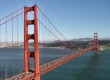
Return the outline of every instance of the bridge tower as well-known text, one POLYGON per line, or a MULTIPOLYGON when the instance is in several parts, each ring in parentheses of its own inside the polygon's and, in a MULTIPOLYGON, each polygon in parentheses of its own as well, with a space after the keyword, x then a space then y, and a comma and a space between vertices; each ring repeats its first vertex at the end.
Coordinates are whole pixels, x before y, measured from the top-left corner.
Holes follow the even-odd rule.
POLYGON ((32 58, 34 59, 34 65, 35 73, 34 71, 35 75, 35 80, 40 80, 40 76, 39 63, 39 55, 38 40, 38 9, 37 5, 33 5, 35 6, 29 7, 25 6, 24 9, 24 70, 27 74, 28 73, 30 69, 29 66, 29 59, 32 58), (30 39, 34 40, 34 51, 29 51, 29 42, 28 44, 29 40, 32 40, 30 39), (29 25, 33 25, 34 27, 34 32, 35 33, 31 34, 28 33, 29 29, 28 30, 29 25), (33 11, 34 13, 34 19, 33 20, 29 20, 28 17, 29 17, 28 12, 30 12, 33 11))
POLYGON ((98 52, 98 46, 99 48, 98 39, 98 34, 96 33, 94 33, 94 44, 96 47, 95 51, 98 52))

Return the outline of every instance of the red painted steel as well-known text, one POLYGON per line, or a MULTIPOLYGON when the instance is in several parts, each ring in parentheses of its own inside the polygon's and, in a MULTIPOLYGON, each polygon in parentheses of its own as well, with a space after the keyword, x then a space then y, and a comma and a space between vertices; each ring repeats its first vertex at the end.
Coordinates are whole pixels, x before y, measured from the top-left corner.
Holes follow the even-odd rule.
POLYGON ((29 64, 28 55, 28 43, 27 36, 28 32, 27 23, 27 18, 26 5, 24 8, 24 70, 25 72, 29 72, 29 65, 28 62, 29 64))
POLYGON ((94 45, 96 45, 97 47, 95 50, 97 53, 98 51, 98 46, 99 46, 98 41, 98 34, 96 33, 94 33, 94 45))
POLYGON ((40 75, 35 75, 38 74, 40 72, 39 67, 39 56, 38 41, 38 22, 37 13, 38 15, 37 11, 38 7, 37 9, 37 5, 32 6, 34 7, 26 7, 25 5, 24 10, 24 70, 27 74, 29 71, 29 58, 32 57, 34 58, 34 62, 35 74, 34 72, 35 76, 35 80, 40 80, 40 75), (29 51, 29 47, 28 42, 31 38, 32 39, 34 40, 34 51, 33 52, 29 51), (34 34, 28 34, 28 27, 29 25, 33 25, 34 27, 34 34), (28 12, 32 12, 30 11, 34 11, 34 20, 28 20, 28 12))
POLYGON ((37 11, 38 9, 36 4, 34 7, 34 50, 35 54, 34 52, 35 65, 35 80, 40 80, 40 76, 39 71, 40 73, 39 66, 39 61, 40 63, 39 58, 39 54, 38 41, 38 20, 37 11))
POLYGON ((50 64, 45 68, 41 68, 41 72, 40 73, 41 75, 59 66, 77 57, 78 57, 83 54, 90 50, 96 48, 94 47, 95 46, 91 47, 81 50, 80 51, 67 56, 64 58, 60 58, 54 62, 50 64))
MULTIPOLYGON (((87 48, 81 50, 75 53, 73 53, 71 54, 58 59, 45 64, 41 66, 40 67, 40 72, 36 75, 42 75, 50 71, 63 64, 71 60, 80 56, 84 54, 88 51, 96 49, 97 47, 98 46, 94 45, 92 46, 91 46, 87 48)), ((30 80, 35 79, 35 74, 30 72, 29 74, 24 73, 23 75, 25 75, 19 80, 30 80)), ((17 77, 14 78, 15 80, 16 78, 17 77)), ((20 76, 16 76, 18 77, 20 76)))
MULTIPOLYGON (((88 51, 92 50, 96 49, 94 50, 98 50, 98 34, 96 33, 94 33, 94 44, 91 46, 87 48, 79 50, 78 52, 70 54, 58 59, 45 64, 41 66, 39 66, 39 55, 38 40, 38 15, 37 17, 38 13, 38 9, 37 5, 35 5, 31 7, 26 7, 25 5, 24 10, 24 72, 9 79, 20 80, 32 80, 32 79, 36 80, 40 80, 40 76, 44 74, 49 71, 50 71, 59 66, 75 58, 80 56, 80 55, 84 54, 88 51), (29 69, 30 71, 29 64, 29 59, 30 57, 34 58, 34 67, 33 71, 35 72, 30 72, 29 69), (29 47, 28 42, 31 39, 35 40, 34 41, 34 51, 29 51, 29 47), (34 34, 28 34, 28 27, 29 25, 33 25, 34 27, 34 34), (34 11, 34 19, 32 20, 28 20, 28 12, 32 12, 30 11, 34 11)), ((8 78, 7 80, 9 80, 8 78)))

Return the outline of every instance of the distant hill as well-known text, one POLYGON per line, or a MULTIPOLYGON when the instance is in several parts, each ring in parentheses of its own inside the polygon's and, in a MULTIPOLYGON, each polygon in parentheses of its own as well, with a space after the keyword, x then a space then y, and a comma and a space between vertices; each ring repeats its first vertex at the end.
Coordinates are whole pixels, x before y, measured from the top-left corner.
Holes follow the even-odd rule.
POLYGON ((110 42, 110 38, 102 38, 99 40, 109 40, 110 42))
MULTIPOLYGON (((74 39, 66 41, 62 41, 62 42, 58 40, 51 42, 39 43, 39 46, 42 47, 66 47, 67 49, 67 45, 69 49, 69 47, 76 48, 85 48, 91 45, 92 43, 93 45, 93 38, 80 38, 78 39, 74 39)), ((110 39, 108 38, 101 38, 103 39, 99 39, 99 45, 110 45, 110 39)), ((34 43, 32 42, 28 44, 31 46, 34 46, 34 43)))
POLYGON ((71 41, 79 41, 77 42, 84 41, 92 41, 94 39, 90 38, 80 38, 78 39, 74 39, 71 41))
MULTIPOLYGON (((81 38, 77 39, 73 39, 70 41, 77 41, 79 42, 82 41, 80 42, 85 41, 93 41, 93 38, 81 38)), ((105 41, 103 40, 110 41, 110 38, 102 38, 98 40, 101 41, 105 41)))

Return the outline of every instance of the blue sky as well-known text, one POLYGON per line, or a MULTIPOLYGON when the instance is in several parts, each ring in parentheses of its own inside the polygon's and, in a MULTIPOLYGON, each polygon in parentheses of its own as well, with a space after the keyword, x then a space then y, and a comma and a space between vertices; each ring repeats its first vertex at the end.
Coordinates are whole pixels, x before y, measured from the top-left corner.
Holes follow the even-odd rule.
POLYGON ((64 36, 70 39, 78 38, 89 37, 93 37, 93 33, 96 32, 98 33, 100 38, 110 38, 110 0, 0 0, 0 10, 1 10, 0 14, 0 18, 2 18, 9 14, 9 13, 13 12, 22 7, 26 4, 27 6, 31 6, 32 5, 36 2, 36 3, 42 10, 52 22, 60 31, 64 36))

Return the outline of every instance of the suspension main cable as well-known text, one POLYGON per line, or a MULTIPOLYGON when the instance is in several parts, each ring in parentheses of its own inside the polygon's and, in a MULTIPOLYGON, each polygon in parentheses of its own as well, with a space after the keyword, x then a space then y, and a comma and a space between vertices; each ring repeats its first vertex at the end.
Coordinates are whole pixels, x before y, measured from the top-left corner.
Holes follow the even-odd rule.
MULTIPOLYGON (((52 32, 50 33, 56 37, 56 38, 60 40, 60 42, 61 42, 66 46, 69 48, 73 49, 72 46, 70 46, 67 44, 63 42, 62 41, 62 40, 55 35, 50 29, 47 29, 49 28, 45 25, 38 19, 39 22, 50 32, 52 32)), ((30 13, 34 15, 32 12, 30 13)), ((56 30, 56 29, 55 28, 55 30, 56 30)), ((58 32, 58 31, 57 30, 57 32, 58 32)))
POLYGON ((23 9, 23 7, 19 9, 5 17, 1 19, 1 21, 5 19, 14 14, 23 9))
POLYGON ((38 20, 49 32, 55 37, 59 40, 61 41, 59 42, 62 42, 65 46, 70 47, 72 47, 67 44, 63 42, 62 41, 62 40, 55 35, 51 30, 50 32, 50 28, 49 30, 46 25, 44 25, 38 18, 38 20))
MULTIPOLYGON (((23 11, 16 15, 7 20, 0 24, 1 25, 5 24, 6 22, 10 21, 23 13, 31 9, 31 7, 29 8, 25 11, 23 11)), ((19 9, 22 10, 24 8, 19 9)), ((2 20, 5 19, 4 17, 2 20)), ((12 15, 7 15, 10 16, 12 15)))
POLYGON ((68 42, 72 45, 74 45, 75 48, 78 48, 76 47, 75 46, 72 42, 68 41, 68 39, 58 30, 55 26, 47 17, 39 7, 38 8, 39 10, 42 14, 50 23, 61 36, 68 42))

